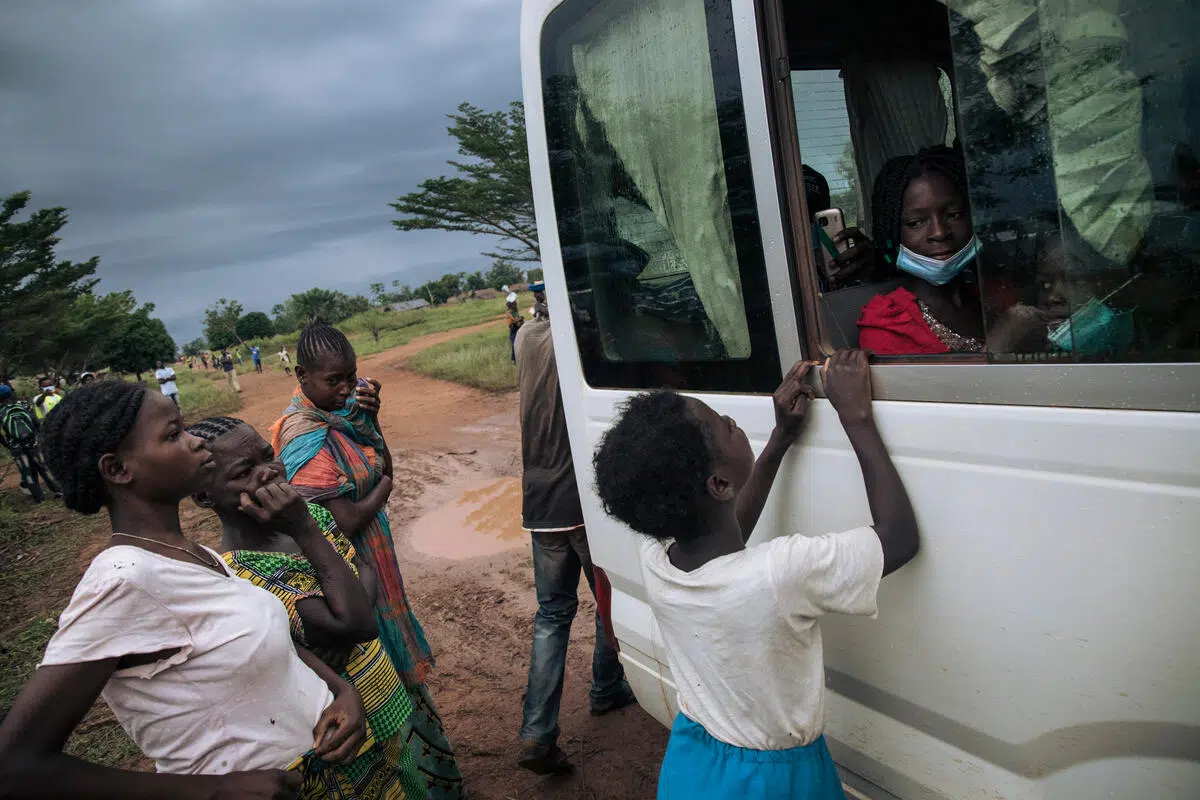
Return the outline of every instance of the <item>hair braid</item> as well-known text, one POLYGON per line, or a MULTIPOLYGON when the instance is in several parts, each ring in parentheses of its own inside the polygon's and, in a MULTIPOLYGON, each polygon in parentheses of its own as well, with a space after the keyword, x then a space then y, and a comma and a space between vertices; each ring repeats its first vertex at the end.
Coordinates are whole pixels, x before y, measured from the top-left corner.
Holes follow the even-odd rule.
POLYGON ((904 194, 912 180, 925 175, 935 174, 946 178, 961 194, 965 202, 970 202, 965 163, 960 153, 950 147, 938 146, 920 150, 916 155, 896 157, 887 161, 876 178, 872 193, 872 233, 875 244, 890 265, 894 265, 901 239, 901 226, 904 194))
POLYGON ((347 359, 355 357, 355 351, 347 338, 340 330, 322 323, 312 323, 304 328, 300 335, 297 345, 297 365, 309 369, 329 354, 336 355, 347 359))
POLYGON ((187 432, 202 439, 206 442, 210 443, 220 438, 237 427, 246 424, 243 420, 225 416, 218 416, 204 419, 187 427, 187 432))
POLYGON ((42 449, 49 468, 62 486, 65 506, 83 514, 96 514, 106 503, 104 484, 99 471, 99 460, 104 454, 115 452, 134 427, 146 393, 145 386, 117 381, 107 381, 84 386, 67 395, 47 416, 42 429, 42 449))

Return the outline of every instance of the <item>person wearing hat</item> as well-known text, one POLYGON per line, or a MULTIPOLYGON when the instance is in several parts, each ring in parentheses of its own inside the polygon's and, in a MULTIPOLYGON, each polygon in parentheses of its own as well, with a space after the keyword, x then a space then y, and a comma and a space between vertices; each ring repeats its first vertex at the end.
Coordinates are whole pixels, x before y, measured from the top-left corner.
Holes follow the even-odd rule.
POLYGON ((530 289, 534 297, 534 304, 532 308, 532 315, 535 320, 549 318, 545 294, 545 285, 543 281, 537 281, 530 284, 530 289))
POLYGON ((637 702, 620 663, 609 615, 611 588, 602 570, 592 564, 567 429, 551 333, 551 324, 541 285, 540 312, 516 334, 522 462, 522 528, 530 533, 537 602, 527 687, 520 731, 521 751, 517 764, 537 774, 565 774, 573 768, 558 742, 558 722, 571 628, 577 611, 580 576, 585 576, 597 602, 589 709, 597 717, 637 702))
POLYGON ((518 309, 518 295, 514 292, 510 292, 507 296, 506 300, 507 310, 506 318, 509 329, 510 341, 510 349, 512 361, 516 363, 515 344, 516 336, 524 321, 518 309))

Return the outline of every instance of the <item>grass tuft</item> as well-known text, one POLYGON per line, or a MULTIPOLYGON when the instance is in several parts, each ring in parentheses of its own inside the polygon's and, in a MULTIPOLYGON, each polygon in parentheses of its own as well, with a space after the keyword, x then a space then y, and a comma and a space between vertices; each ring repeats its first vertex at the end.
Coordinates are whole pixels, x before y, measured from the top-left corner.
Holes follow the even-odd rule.
POLYGON ((436 378, 455 382, 493 392, 509 391, 516 388, 516 368, 512 361, 507 326, 498 325, 493 328, 473 333, 428 348, 410 358, 407 366, 413 371, 436 378))

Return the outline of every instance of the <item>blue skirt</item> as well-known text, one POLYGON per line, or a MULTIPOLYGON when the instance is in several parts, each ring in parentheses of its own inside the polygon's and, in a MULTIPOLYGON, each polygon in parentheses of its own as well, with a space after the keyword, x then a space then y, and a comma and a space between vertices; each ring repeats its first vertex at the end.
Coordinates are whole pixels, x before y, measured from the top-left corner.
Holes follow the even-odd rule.
POLYGON ((785 750, 769 751, 741 748, 718 741, 701 726, 681 713, 676 717, 660 774, 657 800, 755 800, 759 798, 789 798, 793 800, 846 800, 839 776, 823 736, 808 745, 785 750))

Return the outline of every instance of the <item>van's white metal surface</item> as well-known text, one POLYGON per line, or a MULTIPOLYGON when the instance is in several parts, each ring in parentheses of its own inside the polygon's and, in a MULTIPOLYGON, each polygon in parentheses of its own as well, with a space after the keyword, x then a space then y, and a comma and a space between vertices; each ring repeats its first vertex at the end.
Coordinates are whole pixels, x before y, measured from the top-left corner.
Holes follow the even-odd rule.
MULTIPOLYGON (((901 798, 1188 798, 1200 796, 1200 645, 1191 616, 1200 603, 1200 538, 1200 416, 1188 413, 883 401, 875 406, 879 424, 913 497, 922 526, 923 551, 915 562, 883 582, 878 620, 828 618, 823 622, 830 690, 826 733, 839 763, 901 798)), ((585 385, 571 325, 554 325, 553 336, 593 557, 614 583, 613 619, 631 681, 643 706, 667 725, 676 707, 663 645, 645 598, 634 535, 604 515, 592 490, 591 452, 625 394, 585 385)), ((858 466, 831 407, 818 401, 808 431, 785 464, 753 540, 780 533, 838 531, 870 520, 858 466)), ((522 22, 522 58, 534 193, 551 309, 568 307, 551 192, 541 97, 540 30, 559 0, 526 0, 522 22)), ((758 448, 774 421, 768 396, 701 395, 714 408, 737 419, 758 448)), ((754 117, 763 81, 742 50, 756 35, 749 1, 734 6, 748 117, 754 117)), ((760 169, 765 137, 752 141, 756 179, 760 169)), ((760 187, 759 206, 776 198, 760 187)), ((1122 389, 1114 385, 1099 388, 1110 396, 1122 389)), ((778 257, 767 258, 775 280, 778 257)))

